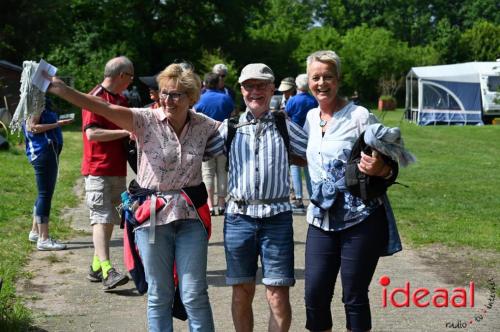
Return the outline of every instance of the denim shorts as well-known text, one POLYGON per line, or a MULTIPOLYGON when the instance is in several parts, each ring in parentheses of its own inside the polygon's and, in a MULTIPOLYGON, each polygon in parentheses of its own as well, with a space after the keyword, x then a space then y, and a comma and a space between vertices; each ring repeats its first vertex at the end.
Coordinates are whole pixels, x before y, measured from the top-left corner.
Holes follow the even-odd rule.
POLYGON ((224 243, 227 269, 225 282, 229 285, 236 285, 256 281, 257 263, 260 255, 263 276, 262 283, 268 286, 291 286, 295 285, 294 270, 294 250, 293 233, 292 212, 288 211, 267 218, 256 218, 239 214, 226 214, 224 226, 224 243))

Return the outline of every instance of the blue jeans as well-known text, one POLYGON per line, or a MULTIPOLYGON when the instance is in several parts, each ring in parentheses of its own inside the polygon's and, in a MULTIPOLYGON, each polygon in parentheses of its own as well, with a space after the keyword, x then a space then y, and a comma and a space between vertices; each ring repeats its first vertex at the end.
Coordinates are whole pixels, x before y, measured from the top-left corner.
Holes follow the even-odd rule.
POLYGON ((56 183, 58 171, 58 162, 59 154, 61 149, 56 145, 49 144, 46 149, 42 151, 35 160, 31 161, 31 163, 34 169, 38 195, 34 207, 33 214, 35 219, 38 224, 48 223, 51 209, 51 203, 56 183))
POLYGON ((294 192, 297 199, 301 199, 303 198, 302 191, 302 182, 301 169, 303 169, 306 183, 306 185, 309 197, 312 195, 312 191, 311 182, 309 174, 307 167, 302 168, 296 165, 291 165, 290 170, 294 192))
POLYGON ((232 285, 255 282, 256 276, 258 256, 261 256, 262 273, 263 277, 262 284, 269 286, 291 286, 295 285, 294 270, 294 252, 292 215, 290 211, 264 218, 254 218, 246 215, 236 214, 226 214, 224 226, 224 244, 227 267, 226 278, 226 284, 232 285))
POLYGON ((135 239, 144 265, 146 280, 148 284, 148 324, 150 332, 165 331, 173 331, 172 312, 172 307, 174 296, 173 266, 175 261, 179 282, 180 293, 188 316, 190 331, 214 331, 213 317, 207 291, 208 287, 206 275, 207 267, 207 251, 208 241, 206 231, 199 220, 190 219, 176 221, 156 227, 156 237, 154 245, 149 243, 149 227, 137 229, 135 233, 135 239))

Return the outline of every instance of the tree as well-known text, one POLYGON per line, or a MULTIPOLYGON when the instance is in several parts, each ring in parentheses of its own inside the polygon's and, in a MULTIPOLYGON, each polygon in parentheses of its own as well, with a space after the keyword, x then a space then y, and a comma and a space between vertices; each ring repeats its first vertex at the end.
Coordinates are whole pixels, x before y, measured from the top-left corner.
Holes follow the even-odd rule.
POLYGON ((407 47, 401 42, 396 41, 392 33, 382 28, 370 28, 363 24, 362 26, 349 30, 342 39, 342 48, 340 54, 343 68, 342 73, 344 88, 344 92, 349 94, 356 89, 360 95, 372 97, 373 99, 376 95, 374 88, 381 78, 390 78, 393 74, 399 78, 406 66, 401 64, 404 59, 396 56, 398 52, 400 47, 407 47))
POLYGON ((313 12, 314 20, 318 26, 325 27, 330 27, 335 29, 341 33, 345 33, 345 32, 349 27, 351 22, 347 15, 347 11, 345 6, 342 0, 317 0, 312 4, 315 8, 313 12))
POLYGON ((478 20, 482 20, 490 22, 496 25, 500 25, 500 2, 497 0, 467 0, 462 2, 460 6, 454 7, 459 9, 458 11, 460 14, 462 25, 461 26, 465 28, 471 28, 478 20))
POLYGON ((461 49, 463 50, 463 58, 470 62, 471 60, 478 61, 495 61, 500 55, 500 26, 486 21, 477 21, 471 28, 467 30, 461 35, 459 44, 461 49))
POLYGON ((22 65, 22 60, 39 60, 39 51, 46 48, 63 41, 68 35, 68 30, 60 28, 70 25, 70 20, 62 14, 69 11, 69 3, 64 0, 42 0, 38 1, 16 0, 4 0, 2 3, 2 9, 0 12, 0 54, 2 60, 7 60, 18 65, 22 65))
POLYGON ((439 63, 455 63, 460 61, 460 50, 457 46, 459 42, 461 34, 459 30, 456 26, 452 26, 447 18, 443 18, 437 23, 436 29, 435 36, 431 43, 435 50, 439 53, 440 59, 439 63))
POLYGON ((385 81, 393 79, 397 81, 404 76, 412 66, 424 63, 431 63, 437 60, 437 54, 432 47, 423 48, 419 47, 410 48, 407 43, 397 40, 391 32, 382 28, 370 28, 366 25, 362 25, 348 31, 342 39, 342 47, 339 54, 343 63, 343 92, 349 96, 355 89, 365 99, 375 99, 378 93, 377 89, 379 80, 385 81), (422 52, 427 50, 427 56, 422 52))
POLYGON ((308 31, 307 31, 301 35, 299 45, 293 52, 293 56, 296 62, 305 70, 307 56, 313 52, 319 50, 331 50, 338 51, 341 46, 341 36, 333 27, 315 27, 308 31))
POLYGON ((72 23, 65 26, 70 37, 52 48, 42 51, 68 74, 75 76, 76 86, 85 90, 90 89, 98 80, 102 79, 102 69, 107 59, 119 55, 126 55, 133 61, 137 75, 149 75, 157 72, 175 60, 187 60, 198 66, 204 49, 210 51, 222 48, 230 54, 233 49, 240 50, 243 42, 248 39, 243 28, 253 12, 254 6, 259 6, 259 0, 245 6, 243 0, 235 0, 230 2, 203 0, 130 0, 125 2, 116 0, 70 0, 70 11, 65 14, 72 23))
POLYGON ((243 53, 239 53, 235 58, 244 64, 251 62, 264 62, 272 68, 276 77, 295 76, 300 70, 300 65, 296 60, 293 55, 301 40, 301 36, 312 26, 312 8, 308 1, 267 0, 262 8, 255 12, 247 30, 250 40, 246 42, 246 47, 243 53))

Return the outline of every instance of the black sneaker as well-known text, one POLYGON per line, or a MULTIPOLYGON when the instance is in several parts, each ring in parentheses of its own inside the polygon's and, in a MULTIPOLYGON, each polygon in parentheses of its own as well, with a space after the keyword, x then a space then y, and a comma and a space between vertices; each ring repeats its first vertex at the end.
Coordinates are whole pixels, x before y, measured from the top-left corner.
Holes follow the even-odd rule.
POLYGON ((218 215, 220 216, 224 215, 225 211, 225 208, 219 207, 218 208, 218 215))
POLYGON ((120 273, 118 272, 113 268, 111 268, 108 272, 108 277, 103 279, 103 290, 110 290, 122 285, 126 284, 129 280, 128 276, 120 273))
POLYGON ((97 271, 93 271, 92 266, 90 266, 89 271, 87 277, 88 280, 92 282, 101 282, 102 280, 102 270, 100 269, 97 271))

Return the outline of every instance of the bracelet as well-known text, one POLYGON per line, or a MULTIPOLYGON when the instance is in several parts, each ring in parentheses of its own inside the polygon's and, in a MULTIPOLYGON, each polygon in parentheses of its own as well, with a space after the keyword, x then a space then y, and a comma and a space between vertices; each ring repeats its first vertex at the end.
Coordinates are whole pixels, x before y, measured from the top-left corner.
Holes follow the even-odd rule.
POLYGON ((393 174, 393 171, 391 167, 390 170, 390 171, 388 175, 383 178, 386 180, 388 180, 392 178, 393 174))

